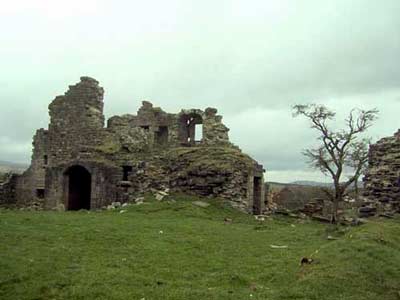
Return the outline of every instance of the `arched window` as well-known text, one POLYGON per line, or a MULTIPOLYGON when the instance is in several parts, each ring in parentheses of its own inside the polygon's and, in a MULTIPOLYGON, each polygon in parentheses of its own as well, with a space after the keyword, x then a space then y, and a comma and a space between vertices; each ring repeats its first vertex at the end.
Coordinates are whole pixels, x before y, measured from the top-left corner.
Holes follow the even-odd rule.
POLYGON ((180 116, 179 123, 179 137, 181 144, 186 145, 194 145, 202 141, 203 135, 203 120, 201 115, 194 113, 184 114, 180 116))

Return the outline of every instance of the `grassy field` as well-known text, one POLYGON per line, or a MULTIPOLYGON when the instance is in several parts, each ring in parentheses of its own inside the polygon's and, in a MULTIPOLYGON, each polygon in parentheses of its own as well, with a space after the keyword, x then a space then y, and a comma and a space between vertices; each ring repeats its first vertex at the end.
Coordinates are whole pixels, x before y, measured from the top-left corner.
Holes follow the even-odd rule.
POLYGON ((216 203, 206 208, 194 206, 191 198, 179 197, 175 203, 149 203, 130 207, 122 214, 120 210, 96 212, 36 212, 0 210, 0 299, 240 299, 389 299, 400 299, 400 219, 388 220, 373 220, 362 226, 354 228, 337 228, 308 221, 279 217, 270 218, 262 222, 216 203), (315 261, 308 265, 300 266, 301 257, 312 257, 315 261), (231 218, 234 222, 224 225, 224 218, 231 218), (270 245, 287 246, 287 248, 275 248, 270 245), (338 239, 327 240, 328 235, 338 239))

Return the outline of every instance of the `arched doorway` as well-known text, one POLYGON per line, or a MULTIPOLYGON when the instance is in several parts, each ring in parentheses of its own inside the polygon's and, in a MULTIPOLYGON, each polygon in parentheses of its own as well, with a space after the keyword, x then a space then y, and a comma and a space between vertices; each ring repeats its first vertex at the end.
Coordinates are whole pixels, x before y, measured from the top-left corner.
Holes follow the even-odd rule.
POLYGON ((84 167, 76 165, 69 168, 65 173, 65 186, 66 190, 67 200, 66 206, 67 210, 71 210, 90 209, 91 191, 91 175, 84 167))

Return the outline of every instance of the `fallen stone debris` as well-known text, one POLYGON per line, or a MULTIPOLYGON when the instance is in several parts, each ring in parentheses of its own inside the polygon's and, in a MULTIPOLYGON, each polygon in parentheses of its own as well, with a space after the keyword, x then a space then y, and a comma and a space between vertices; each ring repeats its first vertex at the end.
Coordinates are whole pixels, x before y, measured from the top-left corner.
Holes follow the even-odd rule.
POLYGON ((206 202, 202 201, 193 201, 192 204, 199 207, 205 208, 210 206, 210 204, 206 202))
POLYGON ((270 245, 270 248, 277 249, 285 249, 289 247, 286 245, 270 245))

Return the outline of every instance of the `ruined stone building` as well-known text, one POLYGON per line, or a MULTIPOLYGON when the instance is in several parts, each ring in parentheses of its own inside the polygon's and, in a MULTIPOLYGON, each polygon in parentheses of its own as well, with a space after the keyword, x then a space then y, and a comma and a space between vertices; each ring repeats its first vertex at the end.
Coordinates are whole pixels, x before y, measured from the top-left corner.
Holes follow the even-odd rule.
POLYGON ((379 201, 387 210, 400 212, 400 129, 394 136, 383 138, 375 144, 370 146, 368 169, 364 181, 365 190, 363 195, 373 201, 379 201))
POLYGON ((32 160, 29 169, 16 180, 16 200, 19 205, 26 205, 39 198, 47 209, 61 207, 67 210, 92 209, 100 208, 115 201, 128 202, 149 191, 170 189, 172 191, 227 199, 235 207, 253 213, 260 213, 264 206, 264 190, 263 167, 230 142, 228 136, 229 129, 222 123, 222 119, 215 108, 199 109, 184 109, 174 114, 168 113, 144 100, 136 115, 130 114, 114 116, 107 120, 106 127, 103 112, 103 89, 96 80, 88 77, 82 77, 80 82, 71 86, 64 95, 56 97, 49 105, 50 122, 47 129, 38 129, 34 137, 32 160))

